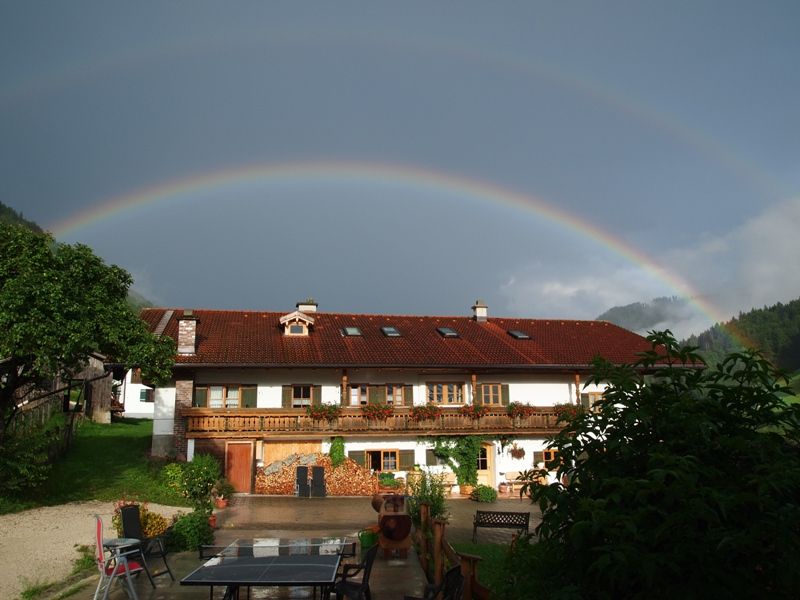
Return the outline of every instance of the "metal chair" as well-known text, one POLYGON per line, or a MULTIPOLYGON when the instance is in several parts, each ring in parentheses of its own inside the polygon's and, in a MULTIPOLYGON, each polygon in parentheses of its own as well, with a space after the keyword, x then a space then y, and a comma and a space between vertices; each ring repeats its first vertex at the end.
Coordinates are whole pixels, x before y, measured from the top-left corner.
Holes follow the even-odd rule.
POLYGON ((345 565, 340 578, 334 585, 333 591, 335 592, 337 600, 341 600, 345 597, 351 600, 371 600, 371 594, 369 586, 369 579, 373 564, 379 548, 377 544, 369 549, 360 564, 356 565, 345 565), (353 580, 352 578, 360 573, 362 574, 360 580, 353 580))
POLYGON ((437 586, 432 584, 427 585, 422 598, 410 596, 405 596, 403 600, 435 600, 441 591, 441 600, 461 600, 463 595, 464 578, 459 564, 447 570, 440 585, 437 586))
MULTIPOLYGON (((110 555, 106 556, 103 534, 103 523, 100 515, 95 515, 96 525, 96 544, 95 559, 100 574, 100 578, 94 596, 94 600, 103 592, 103 600, 107 599, 112 585, 118 577, 124 576, 124 586, 127 594, 135 600, 138 600, 130 575, 137 574, 144 570, 140 563, 131 559, 131 555, 136 555, 140 553, 138 549, 131 549, 131 547, 114 547, 109 550, 110 555)), ((122 579, 118 580, 123 583, 122 579)))
POLYGON ((169 574, 170 578, 174 581, 174 577, 168 564, 166 556, 167 552, 164 536, 155 536, 147 539, 142 531, 140 511, 139 505, 127 505, 120 508, 123 536, 140 540, 140 548, 144 567, 147 575, 154 587, 156 586, 152 578, 165 574, 169 574), (159 558, 163 560, 166 570, 155 572, 151 574, 147 564, 147 560, 152 558, 159 558))

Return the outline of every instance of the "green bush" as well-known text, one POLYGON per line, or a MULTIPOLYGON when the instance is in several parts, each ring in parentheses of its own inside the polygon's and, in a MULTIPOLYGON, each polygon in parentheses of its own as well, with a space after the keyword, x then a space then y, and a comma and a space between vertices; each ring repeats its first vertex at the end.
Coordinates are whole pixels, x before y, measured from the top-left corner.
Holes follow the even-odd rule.
POLYGON ((195 511, 188 514, 180 515, 174 523, 169 531, 168 540, 169 547, 174 551, 193 550, 198 550, 200 546, 213 543, 214 535, 208 520, 208 514, 201 511, 195 511))
POLYGON ((542 520, 536 531, 540 543, 518 543, 508 567, 510 587, 499 595, 505 598, 759 598, 792 598, 800 588, 800 572, 796 567, 800 549, 800 405, 786 405, 783 378, 756 352, 733 354, 713 368, 705 367, 694 349, 680 348, 669 332, 649 335, 652 349, 633 365, 615 366, 599 360, 590 383, 608 382, 608 387, 594 411, 575 414, 566 421, 564 429, 550 441, 560 460, 557 484, 539 485, 527 480, 522 489, 541 507, 542 520))
POLYGON ((162 467, 160 474, 162 480, 167 486, 183 495, 185 491, 184 478, 184 469, 185 463, 172 462, 167 464, 162 467))
POLYGON ((394 473, 388 472, 380 472, 378 475, 378 481, 380 486, 384 487, 393 488, 399 488, 402 484, 401 482, 395 479, 394 473))
POLYGON ((212 491, 216 483, 222 476, 220 464, 213 456, 206 454, 196 454, 192 461, 185 464, 183 468, 183 482, 185 495, 196 510, 210 514, 212 509, 212 491))
POLYGON ((493 488, 487 485, 479 484, 473 491, 470 497, 473 500, 484 503, 491 503, 497 501, 497 491, 493 488))
POLYGON ((0 444, 0 481, 2 481, 2 496, 8 496, 29 490, 46 481, 51 468, 48 458, 48 449, 49 445, 46 434, 42 430, 22 431, 8 431, 0 444))
POLYGON ((415 526, 419 527, 421 522, 420 509, 420 504, 427 503, 430 508, 430 515, 432 519, 446 517, 446 509, 444 475, 431 473, 425 470, 415 472, 413 477, 409 475, 407 483, 407 492, 409 496, 406 501, 407 510, 415 526))
POLYGON ((329 454, 331 459, 332 466, 335 468, 344 463, 345 459, 345 448, 344 439, 340 436, 332 438, 329 454))

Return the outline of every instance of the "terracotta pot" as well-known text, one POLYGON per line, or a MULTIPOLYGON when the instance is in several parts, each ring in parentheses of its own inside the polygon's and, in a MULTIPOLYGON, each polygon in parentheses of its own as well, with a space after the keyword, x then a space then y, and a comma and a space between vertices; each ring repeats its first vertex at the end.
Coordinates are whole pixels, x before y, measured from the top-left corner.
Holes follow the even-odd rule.
POLYGON ((212 513, 208 518, 209 524, 212 529, 215 529, 217 526, 217 517, 216 515, 212 513))
POLYGON ((221 509, 223 509, 227 507, 229 502, 227 498, 223 498, 222 497, 218 498, 215 498, 215 504, 216 508, 221 509))
POLYGON ((474 490, 474 486, 473 486, 469 484, 461 484, 460 486, 459 484, 460 495, 465 496, 470 496, 474 490))
POLYGON ((509 492, 509 488, 510 486, 506 483, 503 483, 499 484, 498 489, 499 493, 504 494, 508 493, 509 492))

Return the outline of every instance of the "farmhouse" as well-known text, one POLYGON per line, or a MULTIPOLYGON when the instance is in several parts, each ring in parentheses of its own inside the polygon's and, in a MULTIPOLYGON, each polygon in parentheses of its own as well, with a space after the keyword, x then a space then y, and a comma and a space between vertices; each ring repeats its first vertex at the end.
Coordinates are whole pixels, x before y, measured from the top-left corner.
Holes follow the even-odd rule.
POLYGON ((594 358, 600 355, 614 362, 631 362, 649 346, 645 338, 607 322, 558 319, 546 320, 489 317, 487 305, 478 300, 467 317, 325 313, 310 299, 289 312, 232 311, 149 308, 141 315, 155 333, 173 337, 178 344, 171 384, 153 389, 154 413, 153 453, 191 459, 195 453, 212 453, 224 460, 226 474, 239 491, 253 491, 257 471, 294 453, 327 452, 333 437, 342 436, 347 456, 374 470, 402 475, 416 465, 445 469, 432 451, 432 436, 482 435, 484 440, 478 462, 479 482, 496 487, 509 472, 519 472, 547 459, 544 439, 557 431, 557 410, 564 404, 588 406, 603 393, 603 386, 585 384, 594 358), (330 420, 319 415, 325 407, 339 407, 338 415, 330 420), (418 407, 436 405, 434 418, 425 418, 418 407), (381 419, 368 414, 370 408, 387 406, 381 419), (530 407, 510 415, 510 408, 530 407))

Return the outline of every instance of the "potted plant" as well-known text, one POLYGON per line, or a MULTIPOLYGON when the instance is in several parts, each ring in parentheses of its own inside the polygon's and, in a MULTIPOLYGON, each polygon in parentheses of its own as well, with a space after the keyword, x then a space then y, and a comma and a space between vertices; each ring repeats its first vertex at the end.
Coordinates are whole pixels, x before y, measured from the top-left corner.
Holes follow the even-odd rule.
POLYGON ((307 414, 313 421, 321 421, 325 420, 332 424, 341 414, 342 410, 341 406, 334 404, 319 404, 317 405, 307 406, 306 409, 307 414))
POLYGON ((465 404, 460 407, 458 411, 460 415, 466 416, 473 420, 479 419, 485 415, 489 412, 489 408, 487 406, 483 405, 465 404))
POLYGON ((523 459, 526 453, 525 449, 519 446, 514 442, 509 449, 509 453, 513 459, 523 459))
POLYGON ((438 419, 442 414, 442 408, 436 404, 430 402, 424 405, 416 405, 411 408, 410 417, 412 421, 417 422, 438 419))
POLYGON ((360 409, 363 415, 369 420, 386 420, 394 414, 394 410, 393 406, 382 403, 369 403, 371 404, 362 405, 360 409))
POLYGON ((516 402, 510 402, 507 407, 507 413, 512 419, 516 420, 524 418, 530 416, 535 413, 535 408, 531 406, 524 404, 516 402))
POLYGON ((216 482, 212 491, 212 497, 214 498, 215 506, 218 508, 226 508, 231 497, 235 490, 232 484, 227 479, 223 477, 216 482))

